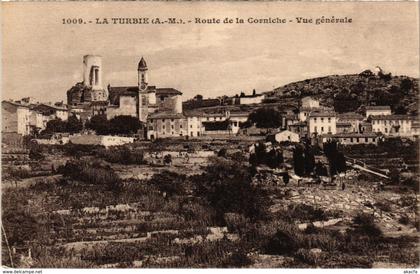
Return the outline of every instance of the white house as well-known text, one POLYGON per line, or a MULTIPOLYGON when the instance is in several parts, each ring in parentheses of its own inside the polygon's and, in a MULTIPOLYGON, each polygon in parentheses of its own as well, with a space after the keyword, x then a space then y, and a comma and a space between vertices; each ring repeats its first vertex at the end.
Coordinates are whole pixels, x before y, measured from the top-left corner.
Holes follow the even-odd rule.
POLYGON ((293 132, 288 130, 284 130, 284 131, 277 133, 274 136, 275 141, 279 143, 282 142, 286 141, 293 142, 299 142, 300 138, 299 139, 299 134, 293 132))
POLYGON ((383 115, 391 115, 391 110, 390 106, 366 106, 366 117, 372 116, 383 115))
POLYGON ((316 135, 327 134, 336 134, 337 129, 336 128, 336 116, 335 112, 312 112, 309 114, 308 123, 308 132, 310 136, 316 135))
POLYGON ((320 101, 312 98, 313 97, 308 96, 301 99, 301 107, 304 108, 318 108, 320 107, 319 102, 320 101))
POLYGON ((377 116, 372 116, 371 119, 372 127, 372 131, 378 133, 382 133, 388 136, 412 136, 413 134, 412 129, 412 125, 415 120, 415 118, 411 116, 405 115, 381 115, 377 116))

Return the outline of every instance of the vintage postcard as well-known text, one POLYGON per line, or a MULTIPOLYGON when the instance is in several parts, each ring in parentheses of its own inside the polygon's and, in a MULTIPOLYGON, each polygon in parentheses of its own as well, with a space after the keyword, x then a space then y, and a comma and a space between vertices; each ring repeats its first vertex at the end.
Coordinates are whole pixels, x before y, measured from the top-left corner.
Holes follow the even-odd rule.
POLYGON ((20 273, 18 269, 35 268, 42 272, 52 268, 86 269, 107 268, 129 269, 148 268, 267 268, 280 269, 351 268, 390 269, 402 273, 416 274, 419 263, 419 226, 418 211, 420 122, 418 116, 419 84, 419 2, 135 2, 1 2, 2 45, 1 114, 1 260, 4 273, 20 273))

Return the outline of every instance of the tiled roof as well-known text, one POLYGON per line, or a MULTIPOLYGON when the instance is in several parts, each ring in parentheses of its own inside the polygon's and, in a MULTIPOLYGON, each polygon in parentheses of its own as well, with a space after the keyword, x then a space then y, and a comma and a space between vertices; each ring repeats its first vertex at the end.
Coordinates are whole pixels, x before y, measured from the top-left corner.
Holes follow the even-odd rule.
POLYGON ((179 91, 173 88, 157 88, 156 91, 156 95, 181 95, 183 94, 179 91))
POLYGON ((343 126, 341 127, 348 126, 352 126, 352 124, 348 122, 337 122, 336 125, 338 127, 343 126))
POLYGON ((366 110, 391 110, 390 106, 366 106, 366 110))
POLYGON ((376 133, 371 132, 363 133, 351 132, 349 133, 338 133, 334 135, 333 136, 333 137, 340 138, 363 138, 370 137, 370 138, 374 137, 378 137, 379 135, 376 133))
POLYGON ((364 118, 363 116, 357 113, 353 112, 346 112, 348 113, 343 113, 337 114, 337 118, 343 120, 363 120, 364 118))
POLYGON ((153 113, 148 116, 148 118, 153 119, 181 119, 186 117, 181 113, 165 112, 156 112, 158 113, 153 113))
POLYGON ((2 104, 9 104, 19 107, 24 107, 28 108, 28 106, 26 105, 24 105, 18 102, 16 102, 9 100, 4 100, 3 99, 2 104))
POLYGON ((309 117, 335 117, 336 115, 336 113, 334 112, 311 112, 309 115, 309 117))
POLYGON ((377 115, 375 116, 371 116, 371 119, 374 120, 415 120, 415 117, 407 115, 377 115))
POLYGON ((248 117, 250 113, 244 112, 231 112, 230 115, 232 117, 248 117))

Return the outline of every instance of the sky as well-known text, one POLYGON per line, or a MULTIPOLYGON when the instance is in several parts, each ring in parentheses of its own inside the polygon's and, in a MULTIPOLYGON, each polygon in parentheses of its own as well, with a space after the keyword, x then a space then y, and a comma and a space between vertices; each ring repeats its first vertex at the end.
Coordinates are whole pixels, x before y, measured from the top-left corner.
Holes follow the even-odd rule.
POLYGON ((2 2, 2 99, 17 99, 29 96, 44 102, 66 101, 66 91, 82 79, 82 57, 87 54, 101 55, 103 59, 103 85, 120 86, 137 85, 137 64, 143 55, 149 67, 149 84, 159 87, 172 87, 182 91, 184 100, 200 94, 207 98, 244 92, 250 94, 254 88, 260 93, 291 82, 327 75, 356 73, 379 66, 385 71, 397 75, 419 76, 419 27, 418 2, 326 2, 322 3, 286 2, 157 2, 76 2, 8 3, 2 2), (128 25, 99 25, 93 24, 71 25, 61 23, 63 18, 82 18, 86 20, 116 17, 140 17, 161 18, 174 17, 193 21, 197 18, 260 18, 277 17, 295 21, 295 17, 318 18, 322 16, 349 17, 354 21, 350 24, 234 24, 128 25))

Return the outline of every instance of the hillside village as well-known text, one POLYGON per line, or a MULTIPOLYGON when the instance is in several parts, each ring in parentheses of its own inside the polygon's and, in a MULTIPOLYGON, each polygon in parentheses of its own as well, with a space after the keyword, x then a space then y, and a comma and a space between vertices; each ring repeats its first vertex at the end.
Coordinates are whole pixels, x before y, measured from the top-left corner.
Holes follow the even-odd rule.
POLYGON ((50 103, 38 102, 29 97, 2 101, 2 158, 3 220, 7 241, 3 239, 2 258, 4 265, 24 267, 365 267, 413 267, 418 265, 418 140, 420 133, 420 122, 418 118, 418 79, 402 76, 393 76, 379 68, 374 72, 366 70, 358 74, 315 78, 293 83, 267 91, 240 92, 236 95, 205 98, 198 94, 192 99, 183 101, 181 91, 171 87, 160 87, 149 78, 149 66, 142 57, 137 66, 138 81, 136 85, 104 86, 102 56, 86 55, 83 59, 83 80, 67 90, 67 102, 50 103))

